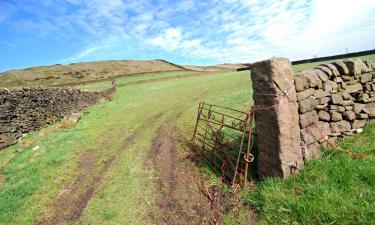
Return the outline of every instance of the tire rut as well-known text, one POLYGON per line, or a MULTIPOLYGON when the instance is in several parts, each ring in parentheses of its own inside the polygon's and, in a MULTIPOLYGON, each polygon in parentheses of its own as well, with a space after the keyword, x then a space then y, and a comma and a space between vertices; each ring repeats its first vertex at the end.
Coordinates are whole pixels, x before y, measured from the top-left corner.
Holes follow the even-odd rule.
POLYGON ((33 224, 44 224, 55 225, 63 223, 72 224, 77 221, 78 221, 91 198, 100 185, 102 179, 115 160, 130 146, 135 143, 135 139, 142 134, 144 129, 155 124, 162 115, 162 113, 159 113, 152 116, 148 119, 136 130, 124 140, 121 150, 117 152, 105 160, 104 160, 100 169, 95 168, 95 167, 100 159, 95 159, 94 151, 90 151, 85 152, 80 155, 80 161, 78 167, 79 174, 74 181, 61 191, 56 202, 52 207, 52 213, 45 215, 43 219, 33 224))

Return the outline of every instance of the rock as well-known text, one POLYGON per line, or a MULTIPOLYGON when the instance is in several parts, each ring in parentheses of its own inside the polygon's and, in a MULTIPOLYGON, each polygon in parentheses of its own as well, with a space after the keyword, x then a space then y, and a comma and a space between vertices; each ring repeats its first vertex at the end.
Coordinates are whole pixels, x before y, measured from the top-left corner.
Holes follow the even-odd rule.
POLYGON ((318 123, 318 127, 320 130, 321 135, 324 137, 319 140, 321 142, 325 140, 323 139, 326 139, 330 134, 331 136, 331 132, 330 123, 326 122, 319 121, 318 123))
POLYGON ((329 97, 321 97, 323 98, 319 98, 318 101, 319 104, 326 104, 332 99, 329 97))
POLYGON ((338 106, 337 109, 338 112, 342 112, 346 111, 346 108, 342 106, 338 106))
POLYGON ((320 158, 321 154, 321 148, 319 144, 318 143, 314 143, 312 144, 311 144, 307 146, 307 150, 305 154, 305 158, 307 161, 316 159, 320 158))
POLYGON ((363 89, 361 84, 359 83, 351 85, 349 85, 347 86, 345 92, 348 93, 352 93, 357 92, 363 89))
POLYGON ((327 67, 324 65, 325 64, 319 66, 315 69, 318 69, 325 73, 328 77, 329 77, 333 76, 333 72, 327 67))
POLYGON ((352 128, 355 129, 361 128, 365 126, 366 122, 366 120, 355 120, 352 125, 352 128))
POLYGON ((362 83, 366 83, 371 81, 372 79, 372 75, 373 77, 372 73, 363 73, 365 74, 361 74, 360 77, 360 82, 362 83))
POLYGON ((328 80, 329 78, 329 77, 326 73, 321 70, 317 69, 314 70, 314 71, 323 82, 328 80))
POLYGON ((306 128, 302 129, 301 130, 301 140, 305 142, 307 146, 308 145, 309 145, 316 142, 320 139, 321 139, 321 132, 317 126, 315 125, 313 125, 306 128))
POLYGON ((342 120, 342 114, 336 111, 332 110, 330 111, 331 121, 338 121, 342 120))
POLYGON ((314 89, 310 89, 312 88, 305 90, 297 93, 297 100, 300 101, 301 101, 309 97, 314 94, 314 89))
POLYGON ((303 100, 298 103, 299 107, 300 114, 301 113, 303 113, 308 112, 314 110, 316 105, 317 105, 317 101, 314 99, 308 98, 303 100))
POLYGON ((341 93, 335 93, 337 94, 332 94, 331 99, 332 97, 332 103, 336 105, 341 105, 343 102, 343 98, 341 93))
POLYGON ((349 71, 345 63, 341 61, 336 61, 332 63, 337 69, 341 75, 345 75, 349 74, 349 71))
MULTIPOLYGON (((278 177, 285 178, 289 176, 303 168, 303 161, 300 143, 301 143, 300 136, 299 118, 297 100, 295 89, 291 88, 288 94, 288 99, 284 98, 286 101, 280 101, 277 108, 272 108, 268 110, 257 111, 255 117, 255 121, 257 129, 258 143, 259 154, 257 158, 257 171, 260 177, 278 177)), ((293 74, 290 61, 285 58, 274 58, 251 64, 251 75, 253 90, 254 107, 262 107, 273 104, 278 98, 277 96, 269 96, 265 97, 260 95, 267 89, 270 93, 276 93, 280 91, 279 89, 286 90, 293 81, 293 74)))
POLYGON ((330 96, 330 92, 321 90, 322 89, 317 89, 319 90, 312 91, 314 95, 315 98, 320 98, 330 96))
POLYGON ((364 108, 363 111, 369 115, 369 118, 375 118, 375 102, 370 103, 366 104, 365 110, 364 108))
POLYGON ((346 132, 351 130, 351 126, 349 122, 347 121, 341 120, 343 121, 335 122, 331 122, 330 124, 331 128, 331 132, 334 133, 339 133, 346 132))
POLYGON ((355 113, 352 111, 345 111, 343 114, 344 118, 347 120, 351 121, 355 119, 356 117, 355 113))
POLYGON ((353 109, 356 114, 358 114, 363 111, 363 108, 364 110, 366 106, 365 104, 355 103, 354 102, 354 106, 353 109))
POLYGON ((328 104, 318 104, 318 106, 317 104, 315 108, 320 110, 325 109, 328 107, 328 104))
POLYGON ((306 70, 299 73, 301 74, 301 75, 307 78, 308 82, 310 87, 313 88, 318 87, 318 88, 322 87, 322 82, 316 73, 312 70, 306 70))
POLYGON ((300 117, 299 122, 301 128, 304 128, 317 123, 318 121, 318 116, 316 111, 314 109, 313 111, 302 114, 298 117, 300 117))
POLYGON ((340 77, 335 77, 334 80, 334 82, 338 83, 342 83, 343 81, 344 80, 340 77))
POLYGON ((346 106, 345 109, 347 111, 353 110, 353 106, 346 106))
POLYGON ((305 90, 309 88, 309 83, 307 78, 303 76, 299 75, 295 76, 294 78, 296 91, 300 92, 301 91, 305 90))
POLYGON ((71 115, 67 117, 67 121, 71 123, 75 123, 78 122, 79 118, 80 120, 80 113, 72 113, 71 115))
POLYGON ((319 119, 325 121, 330 121, 330 114, 328 112, 321 110, 320 110, 318 114, 319 119))
POLYGON ((14 137, 10 135, 2 134, 0 136, 0 149, 13 145, 17 143, 17 139, 14 137))
POLYGON ((340 76, 340 73, 337 69, 333 64, 325 64, 324 66, 328 67, 332 72, 334 76, 340 76))
POLYGON ((349 71, 349 75, 353 76, 357 76, 357 75, 361 74, 361 67, 359 63, 357 62, 359 61, 348 59, 350 60, 345 60, 344 62, 346 65, 349 71))
POLYGON ((357 118, 362 119, 368 119, 369 117, 369 115, 365 113, 362 113, 358 114, 357 118))
POLYGON ((349 93, 345 92, 343 92, 342 95, 343 99, 346 100, 351 100, 352 98, 352 97, 349 93))
POLYGON ((328 80, 324 82, 323 85, 323 90, 325 91, 329 91, 330 93, 333 89, 334 91, 334 87, 337 91, 337 84, 334 82, 330 80, 328 80))

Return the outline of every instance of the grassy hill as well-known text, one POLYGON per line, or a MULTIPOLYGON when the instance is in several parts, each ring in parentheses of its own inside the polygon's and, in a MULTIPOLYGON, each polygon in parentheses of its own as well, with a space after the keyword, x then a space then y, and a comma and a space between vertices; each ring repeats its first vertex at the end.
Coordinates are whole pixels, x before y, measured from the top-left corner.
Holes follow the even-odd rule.
POLYGON ((124 60, 122 61, 107 61, 91 62, 77 63, 66 65, 41 66, 18 70, 13 70, 1 73, 0 74, 0 79, 1 87, 8 87, 6 88, 24 86, 45 86, 68 85, 76 84, 91 81, 105 80, 111 77, 123 76, 133 74, 147 73, 167 71, 184 71, 186 69, 163 60, 148 60, 144 61, 134 60, 124 60))

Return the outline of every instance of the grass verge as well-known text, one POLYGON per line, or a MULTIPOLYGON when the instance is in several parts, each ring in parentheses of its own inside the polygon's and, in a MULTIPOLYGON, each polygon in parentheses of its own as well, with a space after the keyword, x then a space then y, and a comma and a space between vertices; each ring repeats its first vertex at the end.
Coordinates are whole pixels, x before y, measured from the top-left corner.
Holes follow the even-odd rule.
POLYGON ((364 158, 353 158, 346 154, 330 149, 324 149, 322 159, 310 161, 301 173, 295 176, 283 181, 279 179, 267 179, 259 183, 256 189, 252 191, 244 193, 246 202, 254 206, 258 209, 260 218, 260 224, 373 224, 375 216, 375 128, 375 124, 373 123, 367 125, 363 134, 351 137, 346 137, 339 142, 339 146, 354 153, 360 153, 364 155, 364 158))

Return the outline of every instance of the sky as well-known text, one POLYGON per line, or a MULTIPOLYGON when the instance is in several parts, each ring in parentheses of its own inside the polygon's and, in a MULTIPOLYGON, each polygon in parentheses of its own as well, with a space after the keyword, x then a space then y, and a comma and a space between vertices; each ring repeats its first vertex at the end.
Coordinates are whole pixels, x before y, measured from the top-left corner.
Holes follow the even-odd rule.
POLYGON ((0 0, 0 71, 22 68, 40 65, 63 64, 86 61, 133 59, 164 59, 175 63, 184 64, 206 65, 222 63, 248 63, 276 56, 283 56, 294 60, 345 53, 347 48, 349 52, 375 49, 375 0, 369 0, 236 0, 179 0, 35 0, 0 0))

